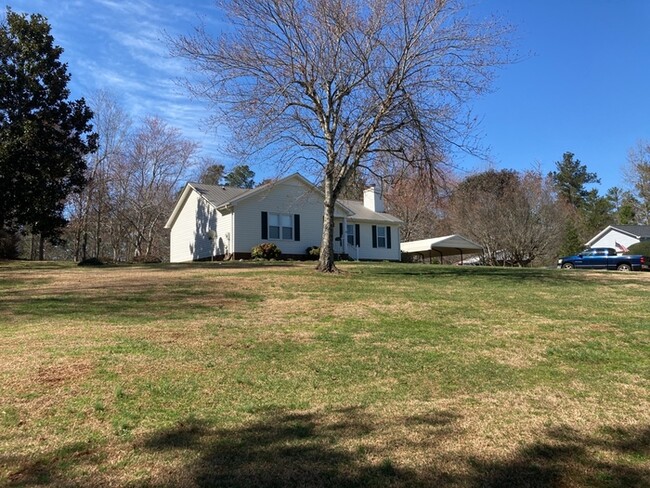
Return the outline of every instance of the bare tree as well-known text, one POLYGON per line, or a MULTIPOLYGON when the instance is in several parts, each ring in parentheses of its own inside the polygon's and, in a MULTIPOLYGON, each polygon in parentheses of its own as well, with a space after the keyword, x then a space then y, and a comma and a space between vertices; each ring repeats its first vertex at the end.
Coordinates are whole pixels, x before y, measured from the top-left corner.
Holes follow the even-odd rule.
POLYGON ((72 196, 68 203, 68 210, 71 216, 68 232, 73 231, 73 255, 75 260, 84 259, 90 254, 95 257, 101 257, 104 250, 102 244, 115 235, 105 228, 111 218, 111 177, 114 172, 113 167, 123 155, 131 126, 131 121, 113 95, 105 91, 98 91, 88 101, 94 112, 93 123, 98 135, 98 150, 86 158, 87 169, 86 174, 87 184, 80 194, 72 196))
POLYGON ((496 215, 496 220, 502 227, 504 252, 511 258, 512 262, 520 266, 536 260, 547 263, 554 261, 561 243, 565 226, 565 219, 563 211, 563 203, 558 200, 554 188, 554 182, 548 177, 543 177, 540 172, 528 171, 518 175, 515 187, 510 188, 497 208, 500 215, 496 215))
POLYGON ((174 203, 175 193, 179 180, 192 162, 198 147, 196 143, 187 140, 182 137, 179 130, 171 127, 158 118, 149 117, 144 120, 142 125, 132 136, 125 155, 114 167, 113 180, 115 189, 113 198, 117 216, 122 223, 127 223, 131 236, 133 256, 139 260, 152 255, 155 237, 164 235, 161 220, 170 213, 174 203))
POLYGON ((429 238, 435 235, 443 235, 449 230, 446 224, 446 219, 448 196, 448 187, 453 181, 453 177, 449 174, 441 174, 436 176, 436 184, 432 184, 432 179, 411 168, 406 168, 400 174, 399 178, 393 178, 387 187, 384 195, 387 211, 401 219, 403 223, 400 230, 401 241, 406 241, 429 238), (441 180, 445 184, 440 184, 441 180))
POLYGON ((212 36, 200 25, 192 35, 173 40, 173 53, 190 61, 204 77, 199 82, 188 84, 192 93, 214 103, 216 120, 230 125, 241 142, 252 150, 262 150, 288 165, 300 164, 321 179, 324 190, 324 221, 318 270, 335 272, 333 245, 335 202, 356 170, 361 168, 374 172, 378 155, 389 155, 410 165, 427 166, 439 164, 439 156, 453 146, 468 146, 472 125, 465 103, 470 97, 485 91, 490 85, 494 68, 504 62, 505 29, 494 22, 477 23, 465 15, 460 1, 448 0, 224 0, 221 4, 231 22, 230 28, 217 37, 212 36))
POLYGON ((85 217, 92 222, 94 238, 94 256, 99 258, 102 254, 102 241, 105 233, 103 226, 115 209, 111 209, 110 195, 112 184, 111 178, 115 173, 114 169, 123 156, 127 144, 132 122, 113 96, 107 92, 100 91, 91 99, 91 103, 95 110, 95 122, 100 140, 100 149, 89 162, 89 177, 91 182, 88 193, 89 209, 92 214, 85 217))
POLYGON ((483 247, 485 259, 488 264, 496 264, 498 253, 502 251, 504 244, 503 232, 496 220, 501 214, 498 207, 513 184, 513 180, 517 177, 514 171, 505 170, 498 172, 491 170, 466 177, 454 190, 450 206, 451 219, 455 232, 459 232, 477 242, 483 247))
POLYGON ((650 225, 650 141, 639 141, 635 147, 628 152, 628 167, 626 172, 633 185, 633 194, 637 201, 636 216, 637 223, 645 225, 650 225))
POLYGON ((545 261, 555 256, 559 248, 565 226, 565 219, 563 209, 564 202, 557 198, 554 183, 550 177, 545 178, 538 172, 531 171, 523 173, 507 170, 496 171, 491 170, 468 177, 459 184, 454 192, 450 206, 454 228, 483 246, 486 263, 492 265, 509 262, 522 266, 536 259, 545 261))

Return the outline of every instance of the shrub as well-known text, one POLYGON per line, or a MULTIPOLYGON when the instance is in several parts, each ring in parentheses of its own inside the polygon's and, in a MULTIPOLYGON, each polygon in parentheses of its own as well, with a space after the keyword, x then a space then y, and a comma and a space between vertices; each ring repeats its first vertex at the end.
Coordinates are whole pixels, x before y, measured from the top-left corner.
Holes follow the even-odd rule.
POLYGON ((629 255, 638 254, 650 256, 650 241, 644 241, 632 245, 629 247, 629 251, 625 253, 629 255))
POLYGON ((19 248, 20 238, 17 234, 7 231, 3 229, 0 229, 0 258, 11 259, 17 259, 19 255, 19 248))
POLYGON ((281 252, 279 248, 273 243, 262 243, 252 248, 251 253, 251 257, 255 259, 279 259, 281 252))
POLYGON ((133 263, 144 264, 154 264, 161 263, 164 261, 159 256, 151 255, 139 255, 141 256, 137 256, 133 257, 132 261, 133 263))
POLYGON ((316 246, 311 246, 306 249, 306 255, 308 260, 318 260, 320 255, 320 247, 316 246))
POLYGON ((98 266, 105 265, 103 261, 96 257, 92 257, 83 260, 78 263, 78 266, 98 266))

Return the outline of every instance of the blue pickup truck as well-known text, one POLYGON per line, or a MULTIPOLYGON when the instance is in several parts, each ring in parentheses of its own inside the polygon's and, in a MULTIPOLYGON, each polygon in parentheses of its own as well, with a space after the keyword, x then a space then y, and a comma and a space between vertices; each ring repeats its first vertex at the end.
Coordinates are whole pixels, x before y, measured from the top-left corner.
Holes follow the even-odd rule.
POLYGON ((617 255, 615 248, 591 248, 584 250, 580 253, 576 255, 560 258, 557 263, 558 268, 567 269, 579 268, 592 269, 600 269, 624 271, 633 271, 650 270, 650 257, 641 255, 617 255))

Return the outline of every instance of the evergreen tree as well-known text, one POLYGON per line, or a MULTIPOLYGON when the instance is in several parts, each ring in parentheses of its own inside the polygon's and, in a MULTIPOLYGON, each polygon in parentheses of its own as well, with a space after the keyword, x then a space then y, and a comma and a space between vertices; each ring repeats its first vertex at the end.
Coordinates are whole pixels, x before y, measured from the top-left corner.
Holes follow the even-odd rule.
POLYGON ((592 189, 587 194, 582 208, 584 222, 583 223, 586 235, 594 235, 600 231, 608 225, 612 224, 614 220, 613 212, 614 208, 611 202, 607 197, 601 197, 596 189, 592 189))
POLYGON ((580 242, 585 242, 597 232, 614 220, 612 214, 612 202, 606 197, 599 196, 597 189, 588 189, 587 185, 601 182, 596 173, 589 172, 586 165, 579 160, 574 158, 574 154, 570 152, 565 152, 561 161, 556 161, 556 171, 548 174, 554 183, 557 193, 566 206, 567 214, 572 221, 565 228, 562 247, 565 255, 578 250, 583 246, 580 242))
POLYGON ((578 231, 573 221, 569 220, 568 219, 564 230, 564 234, 560 250, 560 256, 567 256, 575 254, 584 249, 585 245, 583 244, 578 231))
POLYGON ((250 169, 248 165, 238 165, 233 167, 233 168, 224 178, 227 186, 240 187, 238 188, 250 189, 254 187, 254 179, 255 173, 250 169))
POLYGON ((86 166, 84 157, 96 149, 96 137, 90 124, 92 113, 83 99, 68 100, 70 92, 67 86, 70 79, 66 65, 59 60, 64 49, 55 45, 47 20, 39 14, 17 14, 7 7, 5 19, 0 26, 0 187, 4 196, 0 201, 0 227, 10 231, 27 230, 40 236, 40 259, 42 255, 44 239, 55 240, 66 222, 63 213, 66 197, 73 192, 80 191, 85 182, 84 173, 86 166))
POLYGON ((559 195, 569 204, 577 208, 581 208, 585 203, 589 195, 589 191, 584 187, 588 184, 601 183, 596 173, 588 172, 586 165, 582 164, 579 159, 574 159, 574 154, 570 152, 564 152, 562 161, 556 162, 556 171, 550 173, 549 175, 555 182, 559 195))
POLYGON ((622 225, 632 225, 636 223, 636 209, 639 205, 638 201, 630 191, 623 190, 618 187, 613 187, 609 189, 605 198, 610 202, 612 209, 612 216, 615 223, 622 225))
POLYGON ((219 185, 220 182, 224 175, 225 170, 225 166, 222 164, 216 163, 210 165, 203 169, 199 177, 199 183, 206 184, 215 185, 219 185))

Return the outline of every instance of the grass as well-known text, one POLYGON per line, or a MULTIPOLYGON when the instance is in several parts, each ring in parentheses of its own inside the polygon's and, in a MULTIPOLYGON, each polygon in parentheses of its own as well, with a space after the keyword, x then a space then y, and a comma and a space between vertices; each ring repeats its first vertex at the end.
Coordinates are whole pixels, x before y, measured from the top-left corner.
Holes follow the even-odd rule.
POLYGON ((242 263, 83 268, 61 263, 0 263, 0 486, 459 486, 585 486, 608 487, 650 486, 650 274, 386 264, 341 263, 342 275, 315 274, 313 264, 283 263, 272 265, 242 263))

